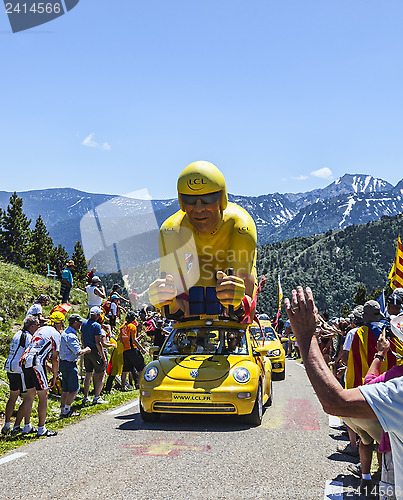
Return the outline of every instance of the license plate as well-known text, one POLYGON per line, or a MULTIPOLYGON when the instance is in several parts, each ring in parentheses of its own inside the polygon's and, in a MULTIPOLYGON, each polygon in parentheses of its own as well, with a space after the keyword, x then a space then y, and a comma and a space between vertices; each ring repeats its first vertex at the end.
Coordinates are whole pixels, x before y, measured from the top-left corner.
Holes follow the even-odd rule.
POLYGON ((196 394, 176 393, 172 393, 172 402, 179 402, 183 403, 187 402, 200 403, 204 403, 211 402, 212 398, 211 394, 196 394))

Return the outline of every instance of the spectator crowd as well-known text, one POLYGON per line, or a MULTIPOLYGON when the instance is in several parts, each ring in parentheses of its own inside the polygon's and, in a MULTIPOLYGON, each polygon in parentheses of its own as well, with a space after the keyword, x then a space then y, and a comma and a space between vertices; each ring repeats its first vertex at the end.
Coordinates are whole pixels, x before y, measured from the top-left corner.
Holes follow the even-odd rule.
POLYGON ((368 498, 378 498, 382 500, 394 500, 403 498, 403 472, 401 462, 403 437, 401 423, 403 419, 402 391, 398 385, 403 379, 403 326, 402 321, 403 288, 396 288, 386 301, 386 311, 382 313, 379 301, 370 300, 356 307, 347 318, 330 318, 319 314, 314 305, 312 293, 308 288, 306 299, 301 288, 293 291, 292 299, 286 305, 288 317, 283 335, 287 337, 287 346, 290 350, 288 355, 292 357, 296 344, 301 350, 302 358, 313 386, 324 408, 328 413, 343 417, 343 425, 348 441, 347 445, 338 447, 336 452, 359 459, 359 463, 348 466, 349 471, 360 478, 360 494, 368 498), (378 472, 371 476, 372 464, 374 454, 378 463, 378 472), (393 381, 397 384, 389 388, 388 384, 393 381), (361 406, 366 401, 368 405, 361 406))
POLYGON ((88 404, 99 405, 108 403, 106 395, 116 389, 126 391, 139 387, 139 379, 145 366, 146 347, 150 342, 162 345, 165 339, 164 327, 170 323, 145 305, 140 311, 129 310, 131 302, 119 293, 120 285, 116 283, 108 294, 95 273, 95 267, 87 275, 88 318, 82 318, 68 302, 73 281, 71 270, 75 264, 71 260, 61 272, 61 303, 55 305, 47 316, 44 310, 49 304, 49 298, 42 293, 28 309, 21 329, 13 336, 5 366, 9 383, 10 393, 5 412, 5 422, 1 430, 1 435, 20 435, 53 436, 58 433, 45 427, 49 391, 60 396, 60 418, 67 418, 76 414, 79 409, 88 404), (38 400, 38 428, 31 426, 32 408, 36 395, 38 400), (22 401, 17 410, 13 426, 11 422, 19 396, 22 401), (82 397, 80 403, 73 404, 80 391, 82 397))

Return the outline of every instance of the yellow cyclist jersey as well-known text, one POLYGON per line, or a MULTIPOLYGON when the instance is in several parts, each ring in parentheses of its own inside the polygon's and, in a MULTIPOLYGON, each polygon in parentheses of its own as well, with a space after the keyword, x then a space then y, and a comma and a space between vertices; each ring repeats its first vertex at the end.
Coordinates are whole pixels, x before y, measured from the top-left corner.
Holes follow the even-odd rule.
POLYGON ((175 213, 164 222, 160 231, 159 247, 160 259, 160 271, 174 276, 178 294, 188 291, 190 287, 195 286, 207 287, 216 285, 216 272, 220 270, 225 272, 229 268, 233 268, 236 275, 242 277, 252 275, 256 279, 256 252, 257 234, 255 224, 251 217, 244 209, 233 203, 228 203, 228 207, 224 210, 222 220, 213 232, 206 234, 197 232, 189 221, 186 213, 181 210, 175 213))

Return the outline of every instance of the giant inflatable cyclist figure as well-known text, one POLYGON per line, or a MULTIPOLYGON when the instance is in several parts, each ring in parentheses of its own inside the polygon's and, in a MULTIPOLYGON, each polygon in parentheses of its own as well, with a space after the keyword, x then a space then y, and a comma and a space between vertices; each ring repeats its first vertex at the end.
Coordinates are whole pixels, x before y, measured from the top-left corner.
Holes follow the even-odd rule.
MULTIPOLYGON (((234 203, 229 202, 224 176, 214 164, 204 161, 197 161, 187 166, 180 175, 178 181, 178 198, 181 209, 166 220, 161 227, 159 237, 160 277, 150 285, 149 294, 151 303, 158 308, 164 308, 167 315, 174 318, 191 315, 189 300, 192 290, 213 290, 215 300, 228 310, 230 305, 239 320, 243 322, 250 322, 253 318, 255 306, 254 298, 256 290, 256 253, 257 233, 253 219, 244 209, 234 203), (228 269, 233 269, 233 275, 228 275, 228 269)), ((211 294, 205 300, 211 300, 211 294)))

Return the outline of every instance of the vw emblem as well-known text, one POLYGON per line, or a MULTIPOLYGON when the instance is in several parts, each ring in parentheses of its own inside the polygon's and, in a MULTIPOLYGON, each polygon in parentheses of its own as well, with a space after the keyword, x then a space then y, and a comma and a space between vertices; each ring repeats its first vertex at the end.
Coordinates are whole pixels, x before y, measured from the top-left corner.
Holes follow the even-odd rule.
POLYGON ((198 375, 199 374, 197 370, 193 370, 190 372, 190 376, 193 378, 196 378, 198 375))

